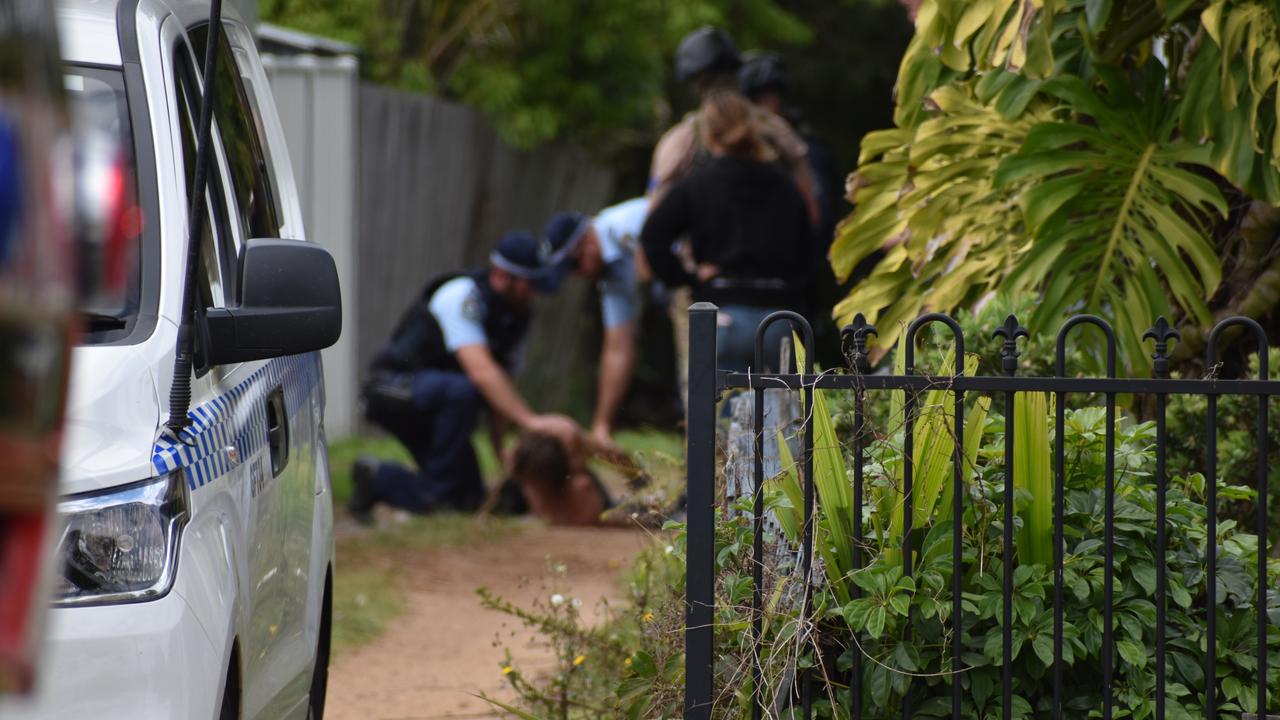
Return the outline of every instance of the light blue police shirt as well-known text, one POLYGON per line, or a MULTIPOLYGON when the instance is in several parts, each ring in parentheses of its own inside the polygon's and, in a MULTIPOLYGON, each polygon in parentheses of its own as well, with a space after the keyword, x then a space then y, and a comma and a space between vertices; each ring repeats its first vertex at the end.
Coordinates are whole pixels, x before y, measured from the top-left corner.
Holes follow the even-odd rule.
POLYGON ((593 220, 593 227, 599 239, 605 270, 597 285, 600 293, 603 323, 606 328, 616 327, 635 319, 638 313, 638 301, 636 289, 635 255, 648 208, 648 200, 643 197, 638 197, 607 208, 599 213, 593 220))
POLYGON ((486 308, 481 294, 473 277, 462 276, 453 279, 440 286, 432 296, 428 305, 429 310, 441 328, 446 348, 450 352, 455 352, 462 346, 488 343, 482 322, 486 308))
MULTIPOLYGON (((486 308, 484 301, 473 277, 461 276, 445 283, 436 290, 428 304, 429 310, 440 326, 447 351, 452 353, 465 346, 479 344, 488 345, 488 338, 482 323, 486 308)), ((512 354, 510 372, 517 373, 523 368, 528 337, 524 337, 512 354)))

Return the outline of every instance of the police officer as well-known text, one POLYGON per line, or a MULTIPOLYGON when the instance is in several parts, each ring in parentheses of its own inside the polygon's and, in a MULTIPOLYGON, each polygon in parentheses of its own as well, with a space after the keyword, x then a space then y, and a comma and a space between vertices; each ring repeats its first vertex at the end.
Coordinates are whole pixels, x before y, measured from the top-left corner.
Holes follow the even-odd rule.
MULTIPOLYGON (((713 92, 737 92, 737 72, 742 63, 737 47, 730 36, 723 30, 705 25, 685 37, 678 46, 675 57, 675 73, 677 81, 695 93, 701 103, 713 92)), ((651 208, 655 208, 672 185, 687 176, 696 165, 710 162, 710 152, 702 146, 699 113, 695 110, 666 132, 655 147, 649 176, 648 195, 651 208)), ((808 210, 811 224, 818 221, 818 208, 813 197, 813 180, 806 157, 807 145, 785 120, 763 108, 757 107, 753 115, 760 137, 771 147, 779 165, 794 181, 808 210)), ((668 307, 673 329, 679 389, 682 399, 687 397, 687 365, 688 349, 687 310, 692 298, 685 287, 672 290, 668 307)), ((641 253, 637 271, 643 281, 654 277, 645 257, 641 253)), ((678 246, 688 272, 693 272, 687 242, 678 246)))
POLYGON ((648 208, 648 200, 640 196, 603 210, 593 218, 576 213, 560 213, 552 217, 544 230, 544 240, 550 245, 555 285, 570 272, 596 283, 599 292, 604 329, 599 365, 598 388, 591 437, 603 449, 615 450, 612 435, 613 422, 630 382, 635 362, 638 307, 636 284, 636 260, 639 238, 648 208))
MULTIPOLYGON (((737 73, 743 62, 732 39, 725 31, 705 25, 684 38, 678 46, 675 58, 675 79, 696 94, 700 103, 713 92, 738 91, 737 73)), ((648 196, 652 205, 656 205, 672 184, 687 175, 694 166, 709 160, 709 154, 702 145, 699 127, 699 112, 694 110, 666 132, 655 147, 651 163, 648 196)), ((791 175, 809 208, 812 220, 816 220, 817 209, 813 199, 813 181, 806 158, 807 145, 784 118, 762 107, 758 107, 755 116, 760 136, 774 151, 782 168, 791 175)))
POLYGON ((834 236, 836 205, 841 190, 834 158, 826 144, 802 120, 799 110, 786 102, 790 84, 783 58, 775 53, 755 52, 746 54, 737 75, 739 91, 755 104, 788 122, 806 144, 806 156, 813 182, 813 197, 818 210, 818 222, 814 225, 823 255, 834 236))
POLYGON ((551 290, 546 251, 530 233, 516 232, 504 236, 490 257, 487 270, 446 274, 431 280, 400 321, 387 345, 375 356, 365 393, 367 418, 401 440, 418 465, 416 471, 395 463, 362 458, 353 466, 354 491, 348 508, 356 518, 365 521, 378 501, 419 514, 440 509, 475 510, 483 502, 485 491, 470 439, 482 408, 487 405, 496 449, 508 421, 521 429, 553 436, 572 447, 578 442, 579 426, 566 416, 535 414, 521 397, 512 379, 520 361, 535 292, 551 290))
MULTIPOLYGON (((808 284, 807 306, 811 308, 831 308, 843 294, 833 275, 827 256, 835 234, 839 200, 844 190, 833 154, 823 140, 804 122, 799 110, 788 102, 790 79, 782 57, 774 53, 747 53, 737 74, 739 91, 754 103, 787 120, 807 145, 807 159, 813 179, 813 196, 818 209, 818 221, 813 224, 814 234, 811 280, 808 284)), ((842 357, 839 335, 830 323, 816 323, 814 329, 818 362, 828 366, 839 362, 842 357)))

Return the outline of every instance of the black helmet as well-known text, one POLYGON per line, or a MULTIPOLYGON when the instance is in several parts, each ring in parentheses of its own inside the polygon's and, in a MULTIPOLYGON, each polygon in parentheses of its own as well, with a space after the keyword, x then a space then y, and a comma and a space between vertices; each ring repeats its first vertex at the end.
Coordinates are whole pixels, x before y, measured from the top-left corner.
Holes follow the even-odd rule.
POLYGON ((769 92, 785 93, 789 84, 781 55, 774 53, 758 52, 760 53, 750 53, 745 57, 742 65, 737 74, 739 91, 748 98, 754 101, 769 92))
POLYGON ((708 73, 732 73, 742 64, 737 48, 730 36, 725 31, 709 26, 705 26, 687 35, 679 44, 675 56, 675 69, 676 79, 682 83, 687 83, 699 76, 708 73))

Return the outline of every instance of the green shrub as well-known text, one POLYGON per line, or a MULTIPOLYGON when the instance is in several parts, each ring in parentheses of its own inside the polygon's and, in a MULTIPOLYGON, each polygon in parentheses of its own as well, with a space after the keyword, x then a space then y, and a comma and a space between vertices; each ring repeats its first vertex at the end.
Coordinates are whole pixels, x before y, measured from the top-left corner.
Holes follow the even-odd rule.
MULTIPOLYGON (((752 543, 748 498, 716 520, 716 718, 749 718, 753 658, 762 665, 762 695, 778 717, 793 717, 797 679, 806 673, 814 680, 815 718, 848 718, 849 675, 856 652, 862 655, 863 718, 897 718, 907 697, 917 717, 948 717, 952 678, 962 683, 966 718, 1001 718, 1004 453, 1004 409, 984 398, 973 398, 966 409, 963 537, 963 635, 952 634, 951 397, 944 392, 921 395, 915 437, 914 572, 902 574, 902 401, 883 394, 868 405, 863 508, 850 504, 852 417, 848 397, 821 391, 815 404, 815 560, 820 566, 808 616, 802 615, 804 589, 792 562, 772 563, 765 573, 762 638, 751 637, 752 543), (863 513, 862 565, 853 564, 852 512, 863 513), (955 642, 961 642, 962 668, 950 666, 955 642)), ((605 625, 585 630, 574 615, 566 625, 554 612, 524 618, 545 631, 561 660, 558 671, 537 679, 511 672, 526 716, 535 718, 678 717, 683 695, 683 528, 674 524, 671 545, 643 554, 630 580, 633 605, 614 609, 605 625)), ((1085 407, 1065 412, 1064 695, 1067 717, 1099 716, 1102 705, 1104 478, 1106 417, 1102 407, 1085 407)), ((1116 424, 1114 560, 1115 718, 1154 718, 1155 546, 1154 424, 1121 415, 1116 424)), ((1048 717, 1052 704, 1053 615, 1052 526, 1052 403, 1032 394, 1017 401, 1016 505, 1017 563, 1014 572, 1013 715, 1018 718, 1048 717)), ((1205 480, 1187 461, 1172 474, 1167 487, 1167 718, 1203 717, 1205 480)), ((1219 473, 1217 687, 1223 715, 1255 710, 1254 660, 1257 539, 1240 519, 1250 517, 1254 493, 1234 470, 1219 473)), ((784 472, 766 485, 766 503, 783 532, 764 537, 767 557, 784 557, 799 544, 801 494, 795 464, 783 453, 784 472)), ((1270 561, 1268 578, 1270 712, 1280 708, 1280 560, 1270 561)), ((1187 444, 1188 433, 1173 434, 1175 411, 1171 411, 1171 447, 1187 444)))
MULTIPOLYGON (((1258 414, 1257 397, 1227 395, 1219 398, 1217 440, 1218 476, 1238 484, 1252 485, 1260 447, 1256 439, 1256 421, 1258 414)), ((1207 398, 1203 396, 1174 396, 1169 399, 1168 422, 1169 436, 1179 440, 1169 446, 1168 466, 1171 472, 1186 474, 1202 471, 1205 461, 1205 434, 1207 411, 1207 398)), ((1239 499, 1223 498, 1222 510, 1248 528, 1253 528, 1252 513, 1254 493, 1239 499)), ((1268 464, 1269 507, 1270 517, 1280 518, 1280 463, 1268 464)), ((1277 404, 1273 398, 1270 403, 1267 447, 1274 456, 1280 446, 1280 413, 1276 412, 1277 404)), ((1269 354, 1268 366, 1273 380, 1280 372, 1280 348, 1272 348, 1269 354)), ((1280 520, 1270 523, 1271 541, 1280 550, 1280 520)), ((1250 355, 1247 377, 1258 378, 1258 360, 1256 355, 1250 355)))
MULTIPOLYGON (((816 666, 838 655, 835 667, 822 667, 824 676, 847 677, 854 652, 863 652, 864 717, 896 717, 903 698, 909 696, 918 717, 949 715, 951 666, 951 522, 946 512, 914 528, 916 557, 914 577, 903 577, 900 540, 873 521, 867 541, 873 554, 867 566, 834 577, 829 568, 815 598, 820 626, 809 652, 816 666), (859 632, 860 649, 839 640, 859 632), (854 585, 862 590, 862 598, 850 601, 854 585)), ((1154 424, 1120 420, 1117 425, 1114 592, 1115 683, 1118 717, 1149 718, 1154 712, 1155 538, 1155 489, 1152 477, 1154 424)), ((1066 461, 1064 597, 1064 691, 1069 715, 1101 709, 1102 671, 1104 411, 1086 407, 1066 413, 1066 461)), ((969 717, 1000 717, 1002 664, 1003 419, 992 414, 974 467, 968 471, 963 528, 965 566, 961 680, 969 717)), ((1201 716, 1204 558, 1204 478, 1196 474, 1171 479, 1167 496, 1168 662, 1167 717, 1201 716)), ((1042 717, 1052 708, 1052 564, 1037 561, 1045 551, 1027 552, 1028 519, 1037 516, 1053 494, 1033 498, 1023 485, 1018 498, 1019 563, 1014 571, 1014 717, 1042 717)), ((1254 618, 1256 539, 1243 525, 1227 518, 1218 526, 1218 683, 1223 712, 1251 711, 1255 707, 1254 618)), ((865 467, 869 510, 873 515, 899 500, 892 469, 902 438, 890 437, 872 447, 865 467)), ((1271 623, 1270 688, 1280 686, 1280 592, 1272 590, 1268 604, 1271 623)), ((827 683, 827 697, 843 707, 849 702, 844 680, 827 683)), ((1219 495, 1248 502, 1252 491, 1222 482, 1219 495)), ((1280 562, 1271 562, 1268 588, 1280 587, 1280 562)), ((1020 417, 1018 435, 1036 435, 1035 421, 1020 417)), ((821 506, 816 524, 821 542, 830 543, 821 506)), ((1039 435, 1049 436, 1049 414, 1041 410, 1039 435)), ((1280 699, 1272 692, 1268 706, 1280 710, 1280 699)), ((817 553, 825 559, 837 554, 829 547, 817 553)))

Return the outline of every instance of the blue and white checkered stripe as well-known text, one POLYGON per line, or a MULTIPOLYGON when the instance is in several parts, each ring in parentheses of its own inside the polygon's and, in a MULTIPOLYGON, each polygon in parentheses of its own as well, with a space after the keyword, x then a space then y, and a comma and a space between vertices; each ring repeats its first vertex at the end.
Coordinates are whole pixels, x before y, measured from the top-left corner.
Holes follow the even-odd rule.
POLYGON ((242 462, 252 458, 267 442, 266 397, 277 387, 283 387, 286 411, 292 415, 303 409, 310 411, 308 398, 320 382, 321 368, 318 352, 272 360, 229 391, 189 410, 188 415, 193 424, 182 432, 182 442, 163 435, 157 442, 153 452, 153 465, 160 475, 186 468, 189 488, 195 490, 230 472, 236 464, 225 450, 229 447, 235 447, 242 462))

